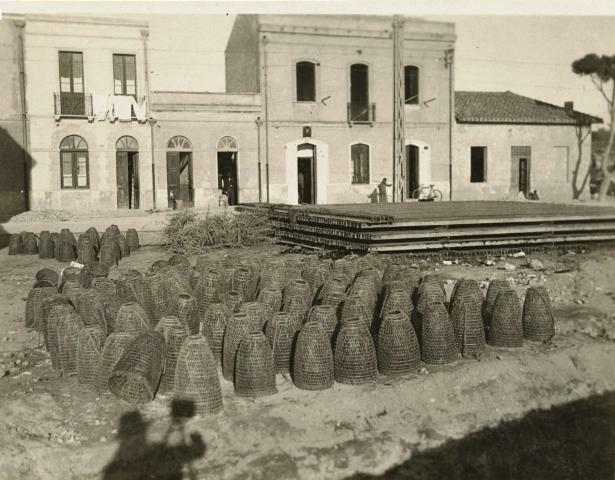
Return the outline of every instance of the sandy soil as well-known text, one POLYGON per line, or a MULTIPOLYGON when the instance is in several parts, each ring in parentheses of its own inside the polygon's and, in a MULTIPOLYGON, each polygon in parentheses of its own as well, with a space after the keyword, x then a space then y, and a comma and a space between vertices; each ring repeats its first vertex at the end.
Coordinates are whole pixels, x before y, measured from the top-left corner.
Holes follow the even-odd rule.
MULTIPOLYGON (((170 396, 160 396, 139 411, 149 422, 145 434, 120 443, 117 427, 121 417, 135 408, 109 394, 99 396, 77 383, 76 377, 62 378, 55 373, 36 333, 26 331, 23 322, 25 299, 37 270, 45 266, 61 269, 59 262, 24 256, 8 257, 6 248, 0 252, 0 370, 7 373, 0 380, 0 479, 77 479, 102 478, 106 467, 117 456, 128 456, 137 442, 147 452, 138 467, 158 473, 150 478, 183 478, 207 478, 250 479, 299 478, 347 478, 362 472, 361 478, 389 471, 386 478, 523 478, 519 476, 502 477, 497 475, 509 456, 523 463, 525 449, 548 456, 568 455, 553 467, 548 461, 551 475, 533 473, 535 478, 576 478, 574 468, 581 469, 585 463, 534 435, 530 438, 514 437, 520 432, 548 432, 539 413, 554 406, 547 420, 556 425, 572 425, 573 430, 560 433, 598 439, 613 459, 615 419, 602 413, 613 411, 610 393, 615 390, 615 251, 606 250, 564 255, 531 254, 525 257, 451 259, 451 264, 399 256, 399 261, 418 263, 424 271, 436 272, 446 279, 449 292, 455 279, 472 278, 486 282, 494 278, 511 278, 521 295, 529 284, 543 284, 549 289, 556 311, 558 333, 550 345, 528 343, 514 350, 489 348, 480 361, 463 359, 451 365, 425 368, 416 374, 397 378, 379 376, 377 382, 361 386, 336 385, 325 392, 308 392, 296 389, 288 378, 278 376, 278 395, 249 401, 233 395, 232 384, 222 380, 225 410, 215 417, 195 417, 181 425, 170 422, 170 396), (180 439, 196 432, 202 436, 204 448, 185 449, 180 461, 165 461, 182 443, 180 439), (512 451, 493 451, 493 437, 505 448, 505 439, 515 439, 516 457, 512 451), (472 441, 474 455, 466 454, 465 441, 472 441), (522 427, 527 420, 536 428, 522 427), (164 473, 163 466, 175 469, 164 473)), ((157 249, 147 248, 121 262, 121 268, 147 268, 154 260, 169 256, 157 249)), ((605 459, 586 455, 598 469, 584 478, 601 478, 615 467, 604 463, 605 459)), ((239 255, 264 256, 278 253, 250 248, 239 255)), ((575 444, 596 456, 604 451, 578 440, 575 444)), ((374 257, 374 263, 381 263, 383 257, 374 257)))

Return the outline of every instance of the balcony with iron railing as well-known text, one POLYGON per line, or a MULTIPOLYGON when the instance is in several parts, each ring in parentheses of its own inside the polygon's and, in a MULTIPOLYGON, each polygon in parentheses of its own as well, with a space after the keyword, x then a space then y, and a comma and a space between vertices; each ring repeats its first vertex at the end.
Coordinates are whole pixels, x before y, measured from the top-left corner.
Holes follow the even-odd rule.
POLYGON ((376 103, 366 104, 362 104, 347 102, 347 116, 348 122, 351 126, 354 124, 366 124, 372 126, 376 119, 376 103))
MULTIPOLYGON (((93 108, 93 94, 65 92, 54 92, 54 113, 56 120, 63 118, 86 118, 91 120, 100 113, 93 108)), ((113 97, 120 97, 120 95, 113 96, 109 95, 110 100, 106 103, 107 107, 106 113, 110 119, 117 118, 114 111, 114 106, 113 97)), ((125 97, 129 96, 134 98, 136 104, 141 106, 145 102, 146 96, 126 95, 121 95, 121 97, 125 97)), ((132 119, 138 119, 133 105, 130 112, 132 119)))

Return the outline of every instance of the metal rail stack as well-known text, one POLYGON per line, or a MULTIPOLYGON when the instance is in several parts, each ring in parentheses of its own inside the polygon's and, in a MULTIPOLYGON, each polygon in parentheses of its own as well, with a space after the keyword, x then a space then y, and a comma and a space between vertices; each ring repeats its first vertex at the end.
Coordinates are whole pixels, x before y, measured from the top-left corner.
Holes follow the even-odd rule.
POLYGON ((362 252, 393 252, 453 250, 576 244, 615 241, 615 209, 608 207, 528 202, 486 202, 456 201, 452 202, 415 202, 399 204, 351 204, 291 206, 287 205, 247 204, 239 206, 238 210, 266 212, 277 230, 281 242, 315 248, 321 247, 362 252))

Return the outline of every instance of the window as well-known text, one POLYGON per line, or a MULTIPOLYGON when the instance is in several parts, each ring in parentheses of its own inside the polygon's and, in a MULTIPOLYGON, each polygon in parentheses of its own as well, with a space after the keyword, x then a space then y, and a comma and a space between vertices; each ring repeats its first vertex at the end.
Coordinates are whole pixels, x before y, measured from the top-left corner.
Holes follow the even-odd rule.
POLYGON ((369 146, 361 143, 351 145, 352 180, 352 184, 368 184, 370 175, 369 172, 369 146))
POLYGON ((83 57, 81 52, 70 52, 60 51, 59 56, 60 97, 60 112, 64 115, 85 115, 85 102, 84 89, 83 66, 83 57))
POLYGON ((370 120, 369 101, 368 66, 363 64, 354 64, 350 66, 350 120, 352 122, 366 122, 370 120))
POLYGON ((296 64, 296 99, 300 102, 304 101, 309 102, 313 102, 316 100, 315 83, 315 64, 307 61, 303 61, 296 64))
POLYGON ((114 86, 114 91, 115 95, 131 95, 136 96, 136 59, 135 55, 113 54, 113 60, 114 86))
POLYGON ((409 65, 404 67, 404 92, 405 104, 419 104, 419 67, 409 65))
POLYGON ((76 135, 72 135, 65 138, 60 144, 61 166, 61 187, 68 189, 82 189, 89 188, 89 176, 88 169, 89 165, 88 154, 88 147, 86 141, 81 137, 76 135))
POLYGON ((470 182, 475 183, 485 182, 486 178, 486 169, 487 147, 471 147, 471 163, 470 182))
POLYGON ((228 136, 223 136, 225 137, 221 137, 217 144, 217 150, 227 151, 231 151, 238 150, 238 145, 236 140, 232 137, 228 136))

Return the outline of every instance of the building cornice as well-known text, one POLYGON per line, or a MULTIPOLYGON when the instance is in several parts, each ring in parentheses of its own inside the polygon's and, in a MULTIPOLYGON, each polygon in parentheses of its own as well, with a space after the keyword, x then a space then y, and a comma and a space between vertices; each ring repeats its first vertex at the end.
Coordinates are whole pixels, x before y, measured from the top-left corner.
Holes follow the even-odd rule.
POLYGON ((150 28, 148 22, 140 22, 119 18, 88 16, 80 16, 74 15, 70 16, 64 15, 38 14, 17 14, 3 13, 3 19, 20 20, 28 22, 36 22, 57 23, 68 24, 73 23, 87 25, 103 25, 127 27, 146 29, 150 28))

